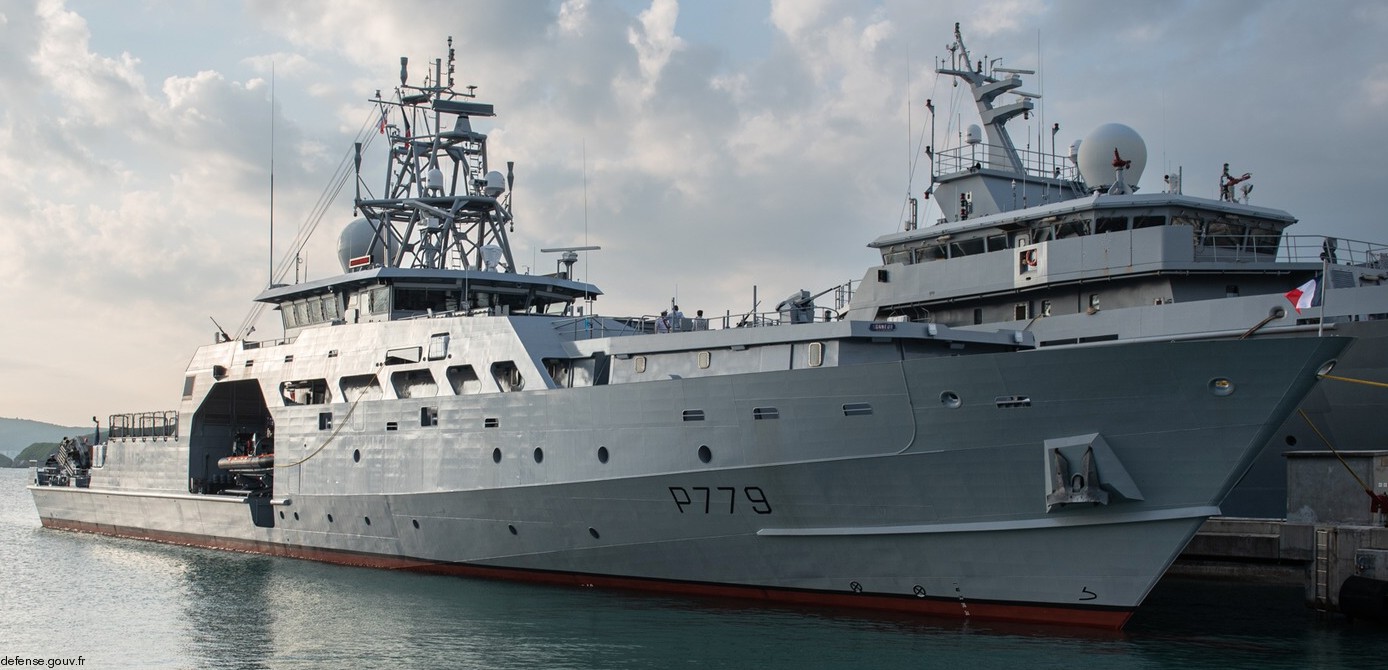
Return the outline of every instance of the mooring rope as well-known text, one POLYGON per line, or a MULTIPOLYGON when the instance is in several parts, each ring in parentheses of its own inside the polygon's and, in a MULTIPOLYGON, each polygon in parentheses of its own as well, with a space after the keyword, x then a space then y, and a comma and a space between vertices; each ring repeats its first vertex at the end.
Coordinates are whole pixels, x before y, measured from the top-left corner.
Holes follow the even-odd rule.
POLYGON ((1336 457, 1350 474, 1358 483, 1362 489, 1372 497, 1375 497, 1372 491, 1359 476, 1349 465, 1334 446, 1311 420, 1303 409, 1298 408, 1298 412, 1314 432, 1336 457))
POLYGON ((1354 383, 1383 388, 1388 388, 1388 383, 1344 377, 1327 374, 1322 374, 1318 376, 1323 379, 1354 383))
POLYGON ((350 406, 348 411, 343 417, 336 428, 330 433, 326 440, 307 455, 301 459, 292 463, 282 464, 276 463, 273 467, 277 469, 285 469, 300 465, 314 457, 335 440, 338 435, 345 427, 353 414, 357 406, 367 393, 365 387, 357 398, 350 406))

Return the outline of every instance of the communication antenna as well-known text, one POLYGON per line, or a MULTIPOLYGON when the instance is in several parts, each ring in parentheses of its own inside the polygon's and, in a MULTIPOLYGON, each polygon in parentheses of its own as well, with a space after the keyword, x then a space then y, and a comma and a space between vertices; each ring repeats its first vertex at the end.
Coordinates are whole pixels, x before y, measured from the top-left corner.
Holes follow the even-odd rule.
MULTIPOLYGON (((586 138, 582 141, 583 183, 584 200, 583 223, 584 227, 583 242, 586 248, 588 244, 588 200, 587 179, 586 156, 586 138)), ((590 268, 585 257, 584 268, 585 280, 589 277, 590 268)), ((591 300, 589 300, 589 311, 591 314, 591 300)), ((598 247, 592 247, 594 251, 598 247)), ((568 277, 572 279, 572 274, 568 277)))
POLYGON ((275 66, 272 60, 271 98, 270 117, 270 157, 269 186, 270 190, 269 197, 269 245, 268 266, 269 270, 267 286, 274 286, 274 272, 275 258, 273 249, 274 241, 274 159, 275 137, 275 66))

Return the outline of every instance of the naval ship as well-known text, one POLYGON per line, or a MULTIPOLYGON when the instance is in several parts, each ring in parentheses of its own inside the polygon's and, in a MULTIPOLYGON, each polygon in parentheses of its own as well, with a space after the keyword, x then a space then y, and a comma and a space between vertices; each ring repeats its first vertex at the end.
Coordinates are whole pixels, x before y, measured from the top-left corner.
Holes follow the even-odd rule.
MULTIPOLYGON (((514 166, 495 170, 475 121, 495 116, 494 107, 455 87, 451 40, 448 59, 434 59, 428 79, 411 85, 405 60, 394 93, 371 100, 383 116, 357 142, 355 216, 339 237, 340 274, 266 289, 255 302, 280 313, 284 337, 252 342, 248 330, 219 334, 191 357, 174 410, 115 414, 90 446, 68 441, 29 485, 43 527, 387 569, 939 615, 1120 628, 1284 420, 1352 341, 1346 337, 1261 338, 1224 341, 1122 341, 1043 349, 1025 328, 968 329, 886 316, 860 319, 822 312, 800 291, 777 312, 726 323, 599 316, 592 308, 600 289, 572 276, 580 248, 562 248, 552 274, 519 273, 509 243, 514 166), (362 147, 377 135, 388 143, 384 186, 374 193, 361 176, 362 147)), ((873 273, 884 285, 907 277, 892 265, 873 273)))
MULTIPOLYGON (((1345 383, 1388 379, 1388 245, 1322 236, 1293 236, 1284 231, 1298 220, 1285 211, 1248 204, 1252 183, 1225 164, 1217 200, 1183 194, 1180 173, 1165 175, 1157 192, 1138 192, 1147 152, 1139 133, 1122 124, 1103 124, 1070 147, 1069 156, 1018 148, 1004 124, 1036 110, 1035 94, 1024 91, 1022 77, 1035 72, 972 59, 957 23, 953 41, 936 71, 972 97, 982 126, 971 125, 951 149, 926 148, 932 181, 923 195, 936 204, 941 218, 924 227, 910 214, 902 231, 878 237, 870 246, 880 251, 883 265, 867 270, 846 316, 864 320, 899 318, 966 329, 1016 329, 1032 334, 1044 349, 1116 341, 1347 335, 1358 342, 1340 361, 1336 382, 1323 384, 1269 437, 1253 468, 1222 506, 1225 515, 1279 519, 1299 512, 1286 509, 1286 466, 1282 453, 1290 449, 1378 449, 1387 426, 1381 409, 1388 393, 1381 385, 1345 383)), ((1050 128, 1053 148, 1058 123, 1050 128)))

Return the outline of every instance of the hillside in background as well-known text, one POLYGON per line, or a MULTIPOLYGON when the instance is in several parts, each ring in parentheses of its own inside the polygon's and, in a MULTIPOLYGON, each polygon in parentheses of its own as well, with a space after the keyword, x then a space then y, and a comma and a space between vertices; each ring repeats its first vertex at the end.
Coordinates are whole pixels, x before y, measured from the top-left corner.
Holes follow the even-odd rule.
POLYGON ((79 427, 67 427, 36 421, 14 418, 0 418, 0 454, 13 457, 34 443, 43 442, 57 443, 64 437, 75 437, 92 434, 94 425, 79 427))
POLYGON ((49 456, 58 449, 58 442, 39 442, 31 445, 25 449, 17 456, 13 460, 11 467, 29 467, 32 465, 43 465, 49 456))

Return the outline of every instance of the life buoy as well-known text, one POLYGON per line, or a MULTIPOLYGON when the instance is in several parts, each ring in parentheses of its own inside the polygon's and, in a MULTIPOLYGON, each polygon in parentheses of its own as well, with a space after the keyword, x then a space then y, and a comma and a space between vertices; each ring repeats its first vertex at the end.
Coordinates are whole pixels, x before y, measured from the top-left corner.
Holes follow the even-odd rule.
POLYGON ((1030 267, 1037 267, 1037 254, 1035 249, 1029 249, 1024 254, 1024 263, 1030 267))

